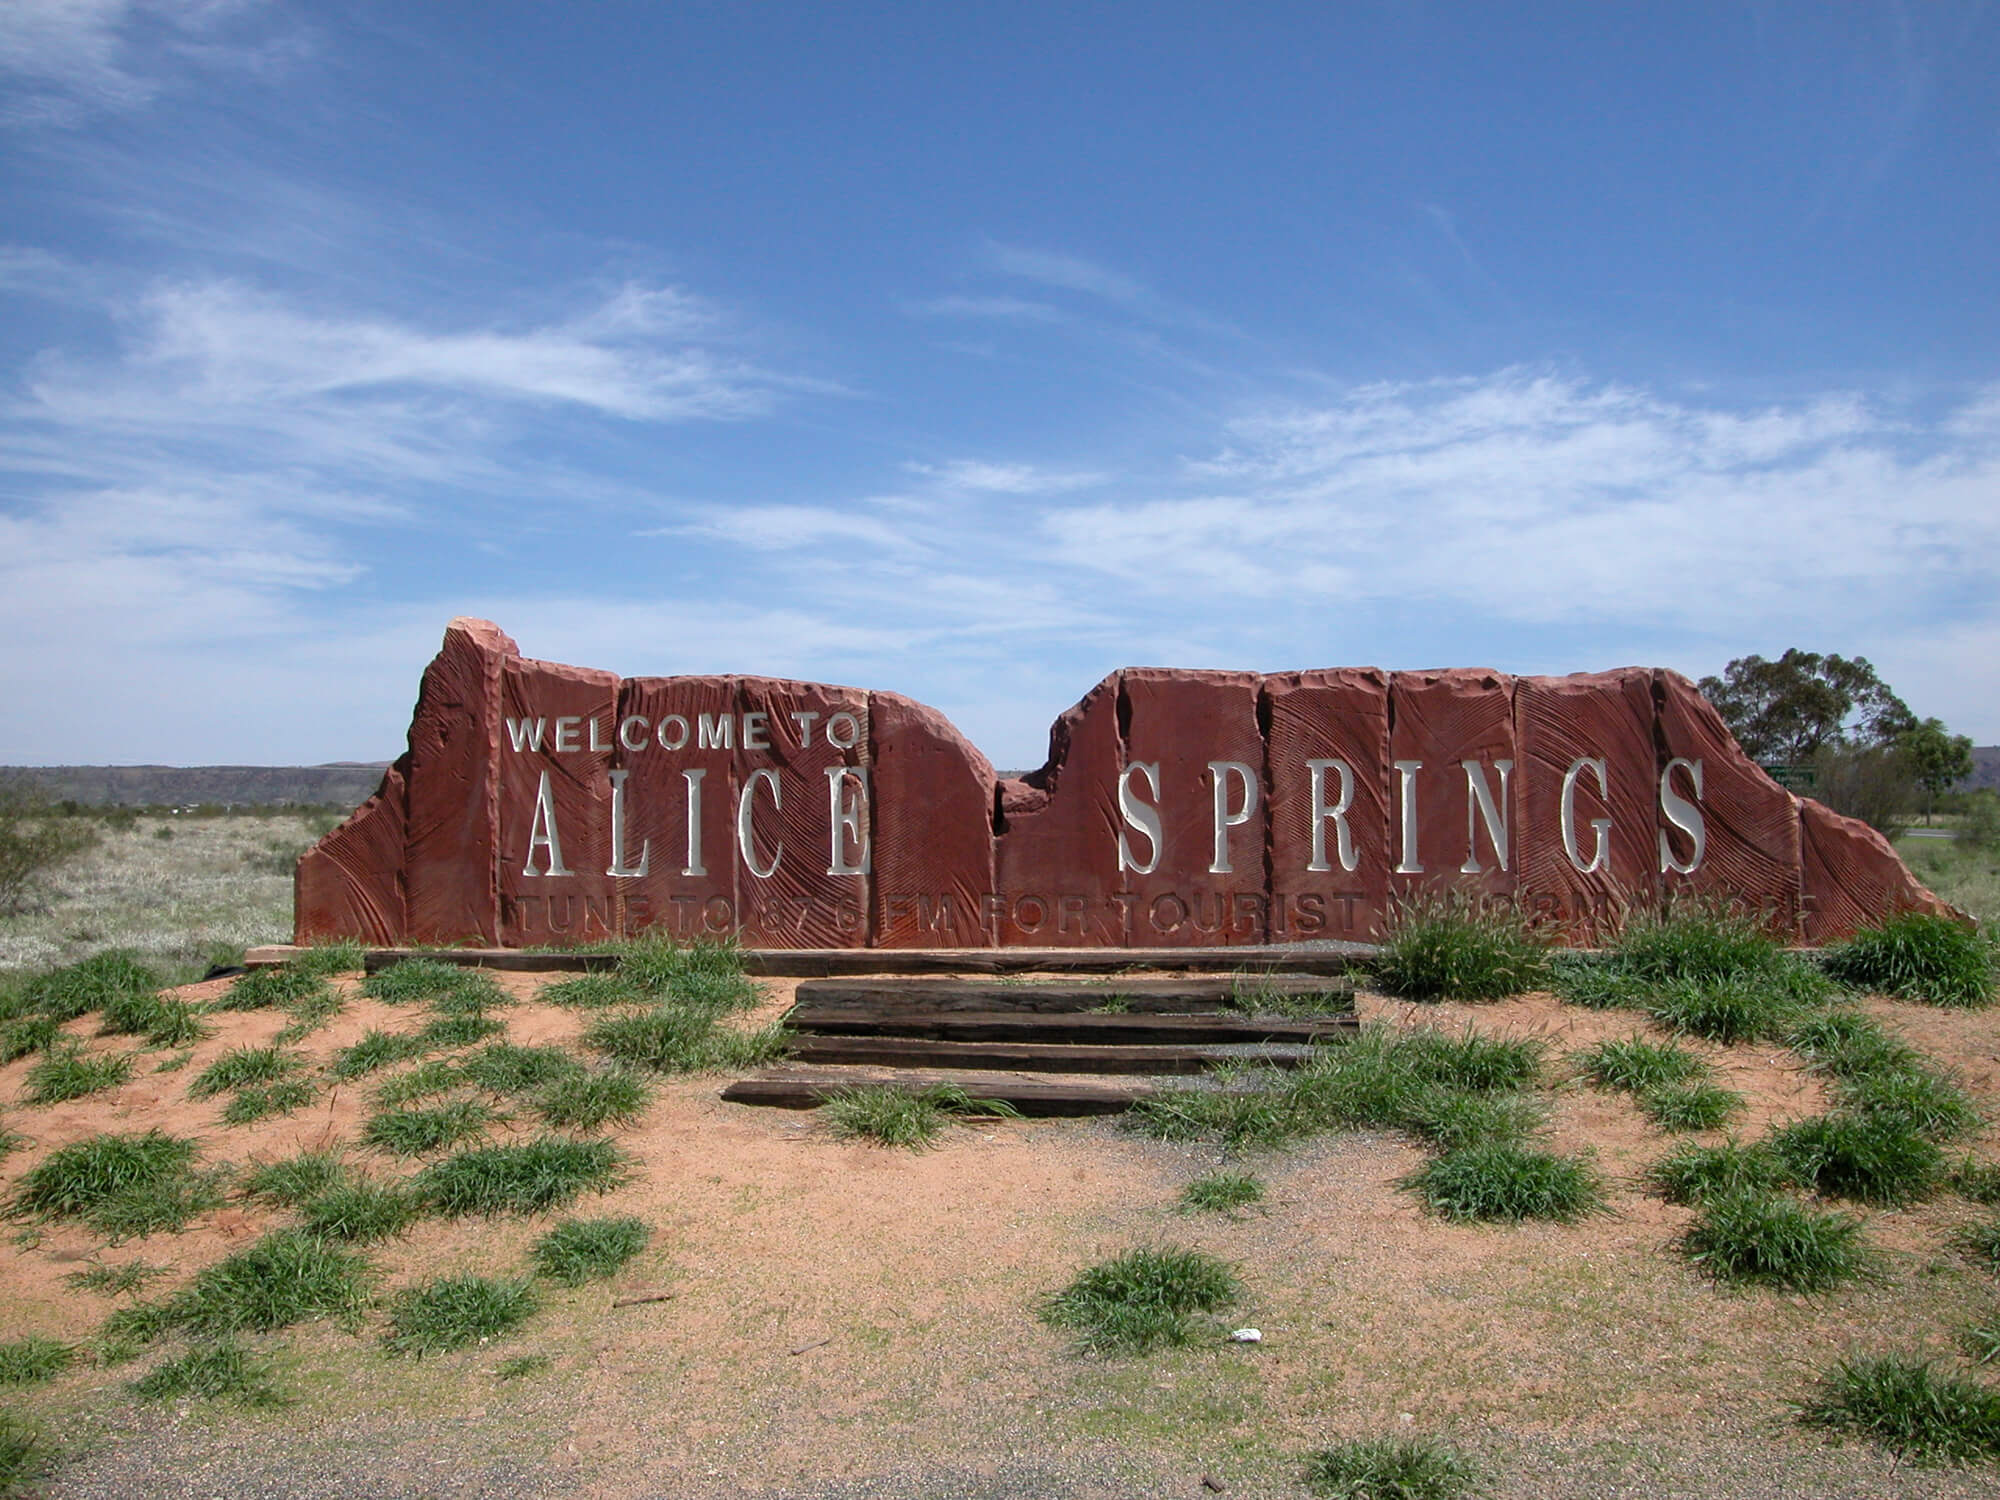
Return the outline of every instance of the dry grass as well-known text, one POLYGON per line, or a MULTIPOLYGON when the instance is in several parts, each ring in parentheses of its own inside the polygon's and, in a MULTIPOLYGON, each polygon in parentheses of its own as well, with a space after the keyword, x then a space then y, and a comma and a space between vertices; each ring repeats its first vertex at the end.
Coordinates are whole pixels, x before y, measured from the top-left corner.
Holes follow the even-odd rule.
POLYGON ((107 948, 126 948, 154 961, 199 974, 217 955, 290 939, 292 887, 290 861, 312 841, 308 817, 288 814, 137 819, 129 829, 106 828, 99 845, 45 878, 46 898, 39 909, 0 919, 0 971, 46 968, 72 962, 107 948))

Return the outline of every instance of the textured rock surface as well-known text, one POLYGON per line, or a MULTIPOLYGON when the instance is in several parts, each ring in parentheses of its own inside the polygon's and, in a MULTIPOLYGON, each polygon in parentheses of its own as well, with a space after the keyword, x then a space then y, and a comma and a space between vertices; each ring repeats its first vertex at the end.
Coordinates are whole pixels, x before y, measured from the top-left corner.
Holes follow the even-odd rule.
POLYGON ((1385 674, 1365 667, 1275 674, 1132 669, 1108 677, 1055 722, 1046 766, 1007 781, 937 712, 894 694, 758 677, 634 678, 526 659, 493 624, 455 619, 422 681, 407 753, 358 812, 300 859, 295 926, 300 940, 351 935, 372 943, 590 944, 656 927, 684 938, 732 936, 754 947, 1149 947, 1375 937, 1397 898, 1444 890, 1516 897, 1574 942, 1598 937, 1624 913, 1686 892, 1750 908, 1780 932, 1822 943, 1901 909, 1947 912, 1871 830, 1779 789, 1745 755, 1687 679, 1650 668, 1524 679, 1476 669, 1385 674))

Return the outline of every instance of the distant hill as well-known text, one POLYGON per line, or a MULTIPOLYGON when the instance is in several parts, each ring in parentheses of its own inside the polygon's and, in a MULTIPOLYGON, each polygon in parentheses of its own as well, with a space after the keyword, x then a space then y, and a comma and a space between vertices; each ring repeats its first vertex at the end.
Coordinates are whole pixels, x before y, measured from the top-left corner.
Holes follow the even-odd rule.
POLYGON ((2000 746, 1982 746, 1973 748, 1974 770, 1972 776, 1958 786, 1960 790, 1989 789, 2000 791, 2000 746))
POLYGON ((247 766, 170 767, 166 766, 69 766, 4 768, 35 777, 53 801, 70 800, 90 806, 188 806, 211 804, 233 807, 300 805, 354 807, 377 789, 387 763, 342 763, 301 767, 247 766))

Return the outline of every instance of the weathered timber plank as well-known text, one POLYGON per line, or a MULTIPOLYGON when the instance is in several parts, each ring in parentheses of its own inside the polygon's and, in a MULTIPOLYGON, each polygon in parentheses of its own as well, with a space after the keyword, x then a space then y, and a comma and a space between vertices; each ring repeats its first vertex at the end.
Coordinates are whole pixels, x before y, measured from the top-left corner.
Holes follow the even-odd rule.
POLYGON ((807 1035, 790 1042, 790 1057, 803 1064, 1018 1070, 1051 1073, 1134 1074, 1154 1076, 1200 1073, 1219 1064, 1251 1062, 1273 1066, 1300 1066, 1310 1059, 1310 1050, 1301 1048, 1251 1055, 1212 1048, 1162 1045, 1074 1045, 940 1040, 935 1038, 807 1035))
POLYGON ((1003 1100, 1024 1116, 1065 1117, 1118 1113, 1156 1092, 1151 1085, 1024 1077, 1015 1074, 968 1071, 877 1071, 861 1068, 806 1070, 780 1068, 730 1083, 721 1096, 729 1102, 795 1109, 816 1108, 838 1091, 859 1086, 882 1085, 918 1091, 938 1083, 958 1084, 972 1097, 1003 1100))
MULTIPOLYGON (((742 950, 744 970, 755 977, 821 977, 871 975, 998 975, 1036 972, 1110 974, 1152 970, 1173 973, 1288 973, 1337 977, 1366 969, 1376 950, 1372 945, 1348 944, 1338 949, 1258 946, 1217 949, 1163 949, 797 950, 742 950)), ((425 958, 466 966, 516 972, 578 972, 615 966, 616 953, 573 950, 534 952, 510 949, 441 949, 397 948, 370 950, 364 959, 370 974, 410 958, 425 958)), ((272 945, 249 950, 246 967, 268 967, 283 964, 306 950, 291 946, 272 945)))
POLYGON ((1287 999, 1321 995, 1338 998, 1323 1007, 1330 1012, 1353 1007, 1354 987, 1350 980, 1283 973, 1244 980, 1231 976, 1163 979, 1138 977, 1043 981, 887 976, 801 980, 797 988, 797 1002, 818 1009, 853 1008, 884 1011, 1010 1011, 1055 1013, 1089 1011, 1115 1000, 1134 1013, 1182 1013, 1230 1009, 1254 1014, 1259 996, 1287 999))
POLYGON ((1236 1015, 1113 1014, 981 1012, 940 1014, 795 1006, 785 1020, 793 1030, 828 1035, 874 1035, 936 1038, 944 1040, 1135 1044, 1139 1043, 1200 1044, 1276 1042, 1306 1043, 1355 1030, 1359 1022, 1351 1013, 1307 1021, 1265 1019, 1236 1015))

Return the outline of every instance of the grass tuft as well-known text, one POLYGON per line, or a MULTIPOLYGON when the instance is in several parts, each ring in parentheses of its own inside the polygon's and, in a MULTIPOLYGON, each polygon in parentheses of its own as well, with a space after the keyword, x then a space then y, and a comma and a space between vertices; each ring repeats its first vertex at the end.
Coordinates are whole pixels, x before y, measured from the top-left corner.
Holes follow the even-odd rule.
POLYGON ((58 1452, 48 1442, 40 1429, 16 1413, 0 1409, 0 1495, 28 1494, 29 1487, 45 1475, 55 1461, 58 1452))
POLYGON ((273 1046, 242 1046, 228 1050, 201 1072, 189 1085, 188 1097, 198 1100, 206 1099, 228 1090, 268 1084, 284 1079, 304 1068, 307 1061, 302 1055, 273 1046))
POLYGON ((1810 1209, 1790 1199, 1755 1190, 1716 1191, 1701 1199, 1700 1215, 1683 1238, 1682 1247, 1690 1260, 1719 1282, 1774 1286, 1809 1294, 1867 1274, 1869 1266, 1860 1236, 1861 1222, 1848 1214, 1810 1209))
POLYGON ((337 1151, 303 1152, 293 1157, 254 1166, 242 1181, 241 1190, 245 1198, 286 1207, 298 1207, 344 1184, 348 1178, 346 1165, 337 1151))
POLYGON ((320 975, 291 968, 272 967, 252 970, 235 981, 227 993, 211 1005, 212 1009, 222 1011, 247 1011, 278 1008, 288 1009, 317 1002, 331 991, 320 975))
POLYGON ((49 1105, 83 1097, 121 1085, 128 1080, 133 1070, 131 1055, 120 1053, 89 1053, 72 1043, 53 1048, 26 1070, 23 1100, 32 1105, 49 1105))
POLYGON ((1680 1034, 1695 1035, 1724 1045, 1782 1037, 1796 1022, 1800 1002, 1790 987, 1766 972, 1705 981, 1683 979, 1666 982, 1653 991, 1643 1007, 1654 1021, 1680 1034))
POLYGON ((296 972, 325 977, 362 971, 365 961, 365 948, 359 941, 349 939, 317 944, 289 960, 288 968, 296 972))
POLYGON ((404 960, 368 976, 363 985, 364 995, 392 1004, 407 1004, 425 1002, 459 991, 468 985, 468 974, 475 977, 469 982, 474 985, 482 978, 491 986, 490 976, 436 959, 418 958, 404 960))
POLYGON ((311 1104, 318 1092, 311 1083, 300 1079, 285 1079, 266 1086, 241 1088, 222 1110, 221 1117, 226 1124, 237 1125, 251 1124, 274 1115, 289 1115, 311 1104))
POLYGON ((531 1253, 537 1273, 568 1287, 613 1275, 647 1246, 652 1230, 636 1216, 564 1220, 537 1241, 531 1253))
POLYGON ((422 1205, 401 1185, 360 1182, 331 1188, 304 1205, 300 1228, 309 1236, 357 1245, 401 1235, 421 1215, 422 1205))
POLYGON ((338 1052, 328 1068, 335 1079, 349 1080, 361 1077, 387 1066, 422 1056, 427 1047, 425 1041, 416 1036, 370 1029, 356 1042, 338 1052))
POLYGON ((204 1038, 213 1033, 200 1019, 197 1007, 185 1001, 169 999, 150 992, 134 992, 115 996, 105 1002, 100 1015, 99 1035, 138 1035, 157 1046, 183 1046, 204 1038))
POLYGON ((933 1143, 951 1117, 1015 1117, 1019 1112, 1001 1100, 975 1098, 955 1084, 934 1084, 918 1091, 891 1085, 869 1085, 841 1089, 828 1096, 823 1105, 837 1135, 846 1138, 867 1138, 886 1145, 921 1149, 933 1143))
POLYGON ((626 1168, 624 1156, 610 1140, 543 1137, 525 1144, 490 1146, 463 1151, 424 1168, 412 1182, 413 1190, 430 1209, 447 1216, 539 1213, 569 1205, 585 1191, 608 1192, 623 1180, 626 1168))
POLYGON ((1432 1438, 1353 1439, 1309 1454, 1303 1478, 1311 1492, 1335 1500, 1461 1500, 1476 1493, 1482 1481, 1478 1469, 1453 1447, 1432 1438))
POLYGON ((1745 1192, 1764 1194, 1775 1192, 1786 1182, 1785 1168, 1778 1158, 1762 1143, 1744 1144, 1732 1139, 1711 1147, 1687 1142, 1649 1169, 1647 1182, 1669 1202, 1692 1206, 1721 1195, 1745 1192))
POLYGON ((1985 1007, 1994 999, 1994 970, 1991 952, 1978 935, 1946 917, 1911 912, 1858 932, 1850 939, 1825 951, 1824 962, 1830 976, 1855 989, 1938 1006, 1962 1008, 1985 1007))
POLYGON ((65 1275, 63 1283, 73 1289, 105 1296, 138 1294, 154 1281, 170 1274, 170 1268, 141 1261, 132 1261, 119 1266, 93 1265, 65 1275))
POLYGON ((444 1276, 400 1292, 390 1306, 390 1326, 382 1341, 392 1354, 418 1356, 447 1352, 502 1335, 537 1311, 538 1299, 531 1280, 506 1281, 469 1275, 444 1276))
POLYGON ((703 1009, 662 1006, 645 1012, 602 1015, 587 1028, 583 1041, 590 1047, 627 1066, 668 1074, 753 1066, 776 1056, 783 1049, 783 1034, 777 1027, 746 1033, 718 1026, 715 1013, 703 1009))
POLYGON ((0 1066, 37 1052, 45 1052, 51 1049, 61 1035, 60 1023, 54 1016, 25 1016, 8 1021, 0 1030, 0 1066))
POLYGON ((428 1023, 417 1036, 427 1048, 445 1049, 469 1046, 492 1037, 506 1034, 506 1023, 499 1018, 480 1012, 469 1011, 464 1013, 440 1015, 428 1023))
POLYGON ((1683 905, 1666 912, 1642 915, 1631 920, 1609 951, 1613 962, 1624 974, 1652 985, 1683 982, 1705 984, 1773 971, 1785 964, 1785 956, 1766 932, 1746 914, 1720 907, 1683 905))
POLYGON ((1989 1216, 1964 1225, 1955 1231, 1952 1238, 1955 1245, 1971 1259, 1987 1270, 2000 1270, 2000 1216, 1989 1216))
POLYGON ((1993 1364, 2000 1356, 2000 1308, 1987 1313, 1985 1317, 1963 1329, 1958 1338, 1959 1347, 1974 1363, 1982 1365, 1993 1364))
POLYGON ((599 970, 541 987, 536 997, 541 1002, 574 1009, 597 1010, 616 1006, 648 1003, 651 998, 646 990, 625 974, 599 970))
POLYGON ((1930 1199, 1942 1186, 1947 1172, 1942 1150, 1899 1116, 1842 1111, 1796 1121, 1773 1133, 1768 1144, 1793 1181, 1822 1197, 1839 1198, 1881 1206, 1901 1206, 1930 1199))
POLYGON ((1606 1040, 1572 1058, 1584 1075, 1599 1087, 1638 1094, 1667 1085, 1692 1083, 1707 1080, 1712 1070, 1706 1061, 1672 1042, 1659 1043, 1640 1038, 1606 1040))
POLYGON ((434 1107, 386 1109, 374 1114, 366 1123, 360 1136, 364 1144, 398 1156, 409 1157, 431 1154, 480 1135, 500 1117, 483 1101, 459 1098, 434 1107))
POLYGON ((568 1130, 594 1130, 607 1126, 626 1127, 636 1122, 651 1102, 651 1089, 644 1079, 627 1069, 616 1067, 597 1071, 580 1071, 556 1079, 534 1094, 531 1105, 549 1127, 568 1130))
POLYGON ((1451 1220, 1518 1222, 1535 1219, 1569 1223, 1605 1209, 1602 1177, 1588 1162, 1501 1140, 1469 1146, 1438 1156, 1401 1183, 1417 1192, 1431 1211, 1451 1220))
POLYGON ((379 1106, 391 1107, 406 1104, 448 1093, 463 1087, 466 1081, 462 1063, 452 1059, 430 1059, 403 1073, 392 1075, 374 1088, 372 1097, 379 1106))
POLYGON ((112 1238, 178 1228, 220 1199, 212 1179, 194 1170, 200 1152, 195 1141, 153 1130, 140 1134, 103 1133, 53 1152, 20 1179, 10 1206, 14 1213, 38 1219, 82 1219, 112 1238))
POLYGON ((583 1073, 582 1065, 563 1048, 552 1046, 521 1046, 508 1043, 495 1043, 462 1060, 461 1065, 467 1080, 494 1094, 518 1095, 532 1092, 550 1084, 583 1073))
POLYGON ((1917 1464, 2000 1459, 2000 1392, 1962 1377, 1936 1374, 1931 1362, 1889 1357, 1842 1359, 1822 1374, 1818 1394, 1797 1405, 1799 1420, 1808 1425, 1865 1438, 1917 1464))
POLYGON ((87 959, 31 978, 23 988, 21 999, 26 1009, 52 1018, 59 1023, 73 1020, 120 997, 155 994, 163 985, 163 977, 129 952, 111 949, 87 959))
POLYGON ((194 1281, 166 1303, 165 1316, 199 1336, 225 1336, 244 1330, 266 1331, 329 1315, 352 1327, 366 1306, 370 1265, 360 1253, 342 1250, 300 1230, 284 1229, 270 1232, 251 1245, 202 1271, 194 1281))
POLYGON ((1481 904, 1457 895, 1409 903, 1392 914, 1375 966, 1376 984, 1386 993, 1414 1000, 1491 1001, 1538 987, 1547 977, 1547 944, 1532 933, 1520 913, 1512 908, 1481 904))
POLYGON ((1182 1213, 1204 1212, 1234 1214, 1236 1210, 1261 1202, 1265 1196, 1263 1186, 1258 1178, 1247 1172, 1217 1171, 1206 1174, 1189 1183, 1180 1196, 1177 1206, 1182 1213))
POLYGON ((227 1398, 249 1407, 269 1409, 292 1404, 271 1379, 271 1365, 258 1361, 231 1339, 223 1339, 162 1363, 129 1387, 146 1400, 207 1399, 227 1398))
POLYGON ((1206 1331, 1193 1315, 1218 1311, 1238 1302, 1244 1288, 1230 1267, 1215 1257, 1199 1250, 1139 1248, 1082 1271, 1069 1285, 1046 1300, 1039 1309, 1041 1318, 1050 1325, 1076 1330, 1084 1348, 1103 1353, 1144 1353, 1163 1346, 1182 1346, 1199 1341, 1206 1331))
POLYGON ((495 1369, 496 1378, 502 1381, 510 1381, 542 1373, 552 1367, 553 1360, 546 1353, 514 1357, 501 1362, 495 1369))
POLYGON ((75 1352, 71 1345, 37 1335, 0 1344, 0 1386, 22 1386, 50 1381, 67 1369, 74 1359, 75 1352))
POLYGON ((1724 1127, 1745 1107, 1742 1094, 1711 1082, 1698 1081, 1658 1086, 1641 1093, 1639 1102, 1643 1112, 1662 1130, 1673 1132, 1713 1131, 1724 1127))

